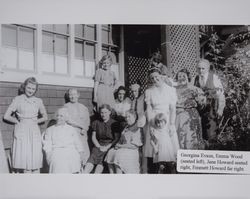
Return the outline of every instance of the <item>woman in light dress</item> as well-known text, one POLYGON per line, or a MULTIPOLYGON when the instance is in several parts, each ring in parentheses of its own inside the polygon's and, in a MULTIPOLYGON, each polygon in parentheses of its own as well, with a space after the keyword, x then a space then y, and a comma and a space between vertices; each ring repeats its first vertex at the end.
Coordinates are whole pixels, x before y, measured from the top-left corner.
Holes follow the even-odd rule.
POLYGON ((116 94, 117 95, 116 98, 114 106, 114 119, 120 122, 122 128, 124 128, 126 124, 125 115, 127 111, 131 109, 131 101, 127 96, 127 92, 125 87, 124 86, 120 86, 117 91, 116 94))
POLYGON ((38 124, 39 124, 47 120, 47 116, 45 108, 41 99, 34 96, 38 88, 38 83, 34 77, 29 77, 31 78, 26 79, 23 85, 23 89, 22 94, 14 98, 12 102, 8 108, 4 116, 4 119, 10 122, 15 124, 14 134, 14 138, 12 154, 12 162, 13 168, 19 172, 32 173, 37 173, 42 166, 43 157, 42 150, 42 139, 40 130, 38 124))
POLYGON ((155 122, 154 121, 155 115, 159 113, 163 113, 167 119, 167 125, 171 133, 176 133, 175 125, 176 113, 176 100, 177 102, 176 90, 174 87, 167 85, 162 77, 160 70, 156 69, 151 69, 149 77, 151 85, 145 92, 146 111, 147 123, 147 129, 145 135, 144 157, 147 157, 148 161, 148 173, 157 173, 157 166, 153 164, 153 148, 150 142, 151 138, 150 134, 151 130, 154 126, 155 122))
POLYGON ((114 147, 115 148, 110 149, 106 157, 105 161, 109 164, 109 168, 111 173, 123 173, 127 174, 129 173, 133 173, 137 174, 140 173, 139 149, 143 144, 142 139, 142 132, 141 130, 136 123, 137 119, 137 115, 135 111, 134 110, 130 110, 126 112, 125 116, 127 124, 127 125, 123 131, 122 130, 121 136, 118 142, 114 147))
POLYGON ((83 150, 83 146, 79 136, 80 136, 76 129, 70 125, 65 122, 68 120, 69 116, 68 110, 65 108, 59 108, 56 114, 56 124, 50 127, 44 132, 43 141, 43 148, 46 154, 46 158, 49 165, 49 173, 79 173, 81 166, 81 160, 83 160, 84 154, 83 150))
POLYGON ((79 102, 80 93, 74 88, 70 88, 66 93, 70 101, 63 106, 68 109, 69 117, 67 121, 67 123, 75 128, 79 134, 81 139, 84 150, 84 159, 82 163, 84 165, 85 165, 90 155, 89 145, 88 144, 88 134, 87 134, 90 124, 90 118, 88 108, 79 102))
POLYGON ((111 72, 112 59, 110 55, 104 55, 101 60, 99 64, 101 66, 96 71, 94 79, 95 83, 94 84, 94 96, 93 100, 97 105, 97 109, 95 110, 99 111, 100 106, 104 104, 107 104, 111 106, 111 108, 114 108, 114 102, 115 104, 114 96, 114 92, 117 81, 115 74, 112 70, 111 72))

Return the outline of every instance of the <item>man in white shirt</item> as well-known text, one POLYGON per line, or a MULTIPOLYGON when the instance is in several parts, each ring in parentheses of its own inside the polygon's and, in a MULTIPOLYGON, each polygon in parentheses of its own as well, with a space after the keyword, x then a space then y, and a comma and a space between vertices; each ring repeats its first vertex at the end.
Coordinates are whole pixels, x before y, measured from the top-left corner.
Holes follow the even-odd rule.
POLYGON ((223 87, 219 77, 210 70, 210 65, 209 61, 205 59, 201 59, 198 64, 197 66, 197 70, 198 74, 195 78, 194 81, 194 85, 200 88, 204 91, 207 98, 207 102, 205 107, 200 111, 202 122, 203 138, 208 141, 214 140, 218 137, 217 136, 216 132, 218 128, 218 119, 222 116, 225 105, 225 99, 223 87))

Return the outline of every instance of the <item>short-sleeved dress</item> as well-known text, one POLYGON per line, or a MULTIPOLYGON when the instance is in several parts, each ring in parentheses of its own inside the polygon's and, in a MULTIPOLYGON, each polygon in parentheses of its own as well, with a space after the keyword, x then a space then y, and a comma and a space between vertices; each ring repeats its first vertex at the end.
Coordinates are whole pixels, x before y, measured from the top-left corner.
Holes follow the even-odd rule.
MULTIPOLYGON (((116 139, 117 132, 118 134, 119 132, 119 127, 118 123, 114 120, 113 119, 109 119, 106 123, 102 121, 99 120, 95 120, 92 124, 92 131, 95 131, 96 133, 96 138, 99 143, 101 146, 105 146, 112 143, 113 144, 116 139)), ((107 153, 108 152, 103 152, 98 148, 94 146, 92 149, 88 162, 94 164, 94 165, 103 164, 103 162, 104 158, 107 153)))
POLYGON ((129 129, 127 126, 123 131, 119 140, 118 144, 129 144, 137 148, 120 148, 116 149, 112 148, 108 153, 106 157, 105 161, 110 164, 114 164, 120 167, 121 170, 125 173, 138 173, 140 172, 139 151, 139 147, 143 145, 141 128, 135 127, 133 129, 129 129))
POLYGON ((80 157, 80 153, 84 150, 78 133, 75 128, 69 125, 65 124, 66 125, 54 125, 50 127, 45 131, 44 135, 43 144, 43 148, 46 153, 46 157, 49 165, 49 173, 76 173, 80 172, 81 162, 80 157))
POLYGON ((14 140, 13 145, 12 158, 13 168, 20 169, 32 170, 41 168, 43 159, 42 148, 42 140, 41 133, 39 127, 37 123, 38 113, 45 114, 46 112, 45 108, 41 99, 34 96, 29 98, 25 96, 27 95, 22 94, 22 95, 15 97, 14 99, 8 108, 10 112, 18 112, 20 115, 20 122, 17 124, 15 124, 14 133, 14 140))
POLYGON ((204 95, 203 91, 199 88, 191 85, 188 85, 184 86, 177 86, 177 93, 178 99, 176 109, 176 128, 178 135, 181 149, 203 149, 204 146, 202 144, 203 142, 202 133, 201 118, 197 109, 198 104, 197 103, 200 95, 204 95))
POLYGON ((152 108, 152 112, 150 114, 150 118, 147 118, 148 123, 145 131, 145 137, 144 156, 147 157, 153 157, 153 150, 152 146, 150 142, 151 138, 150 134, 151 128, 154 128, 154 118, 156 114, 161 113, 165 114, 167 118, 167 125, 169 125, 170 115, 170 105, 172 105, 176 106, 177 97, 176 93, 176 89, 173 87, 168 86, 167 84, 163 83, 160 88, 153 86, 149 87, 145 92, 145 101, 147 105, 151 105, 152 108))
POLYGON ((88 159, 90 155, 90 152, 88 142, 88 137, 87 132, 89 128, 90 124, 90 118, 88 108, 82 104, 78 103, 73 103, 69 102, 64 105, 64 107, 68 109, 69 115, 72 120, 79 124, 81 124, 85 127, 82 130, 78 128, 75 128, 79 134, 83 145, 84 151, 84 157, 83 164, 85 164, 88 159))
POLYGON ((97 70, 95 76, 95 82, 99 82, 99 84, 97 88, 97 105, 98 109, 102 104, 109 104, 113 109, 115 101, 114 98, 114 88, 116 81, 115 73, 114 72, 110 70, 105 70, 100 68, 98 69, 97 70))
POLYGON ((155 163, 160 162, 165 162, 176 161, 177 157, 177 151, 179 148, 179 143, 178 139, 177 134, 170 134, 169 129, 165 127, 166 128, 158 129, 153 129, 153 131, 151 132, 154 138, 153 141, 157 146, 158 151, 154 151, 153 154, 153 160, 155 163))
POLYGON ((3 144, 1 130, 0 133, 0 173, 9 173, 8 167, 7 160, 4 148, 4 145, 3 144))

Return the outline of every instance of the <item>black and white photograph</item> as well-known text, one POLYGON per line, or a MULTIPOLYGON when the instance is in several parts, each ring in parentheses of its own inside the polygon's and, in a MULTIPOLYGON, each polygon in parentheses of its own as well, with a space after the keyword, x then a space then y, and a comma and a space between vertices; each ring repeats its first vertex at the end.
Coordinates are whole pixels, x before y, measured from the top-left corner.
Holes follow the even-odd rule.
POLYGON ((170 174, 177 173, 176 168, 177 153, 178 149, 201 150, 217 150, 250 151, 250 128, 249 124, 250 90, 249 70, 250 64, 250 26, 244 25, 129 25, 99 24, 1 24, 1 117, 2 149, 5 149, 6 157, 2 151, 2 172, 19 173, 99 173, 170 174))
MULTIPOLYGON (((106 180, 113 181, 110 185, 114 185, 115 181, 140 182, 138 190, 144 190, 145 199, 149 184, 157 181, 157 185, 169 180, 175 182, 170 186, 175 186, 182 181, 181 185, 188 193, 188 181, 193 179, 198 184, 204 179, 209 179, 203 187, 219 179, 240 182, 246 187, 246 178, 250 172, 250 25, 242 21, 235 23, 227 22, 171 23, 163 21, 154 23, 137 20, 132 23, 128 20, 50 20, 15 20, 0 20, 0 173, 7 178, 8 184, 24 179, 24 185, 27 179, 33 179, 34 183, 38 181, 51 180, 46 186, 55 181, 58 185, 69 178, 73 185, 68 187, 74 191, 80 182, 87 178, 92 187, 99 180, 93 193, 88 189, 86 198, 108 198, 107 189, 101 186, 106 180), (106 194, 95 197, 94 191, 104 189, 106 194)), ((184 193, 178 193, 178 185, 170 192, 173 198, 184 198, 184 193)), ((147 198, 170 198, 162 192, 147 198)), ((215 191, 205 196, 205 198, 215 198, 215 191)), ((42 190, 42 194, 27 195, 45 198, 42 190)), ((133 198, 141 198, 139 194, 127 196, 133 198)), ((244 198, 246 192, 242 192, 238 198, 244 198)), ((71 195, 67 192, 67 197, 75 197, 79 195, 71 195)), ((110 197, 117 198, 118 191, 110 197)), ((203 194, 195 194, 196 198, 203 194)))

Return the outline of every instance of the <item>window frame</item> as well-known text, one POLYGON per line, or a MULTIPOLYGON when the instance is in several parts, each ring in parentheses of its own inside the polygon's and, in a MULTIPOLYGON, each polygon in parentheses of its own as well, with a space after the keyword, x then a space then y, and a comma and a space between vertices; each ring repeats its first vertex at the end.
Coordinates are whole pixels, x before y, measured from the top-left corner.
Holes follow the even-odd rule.
POLYGON ((5 70, 12 71, 19 71, 23 73, 27 72, 28 73, 33 73, 31 74, 37 73, 37 26, 35 23, 33 26, 28 24, 1 24, 1 30, 2 32, 3 27, 15 27, 16 31, 16 46, 13 46, 5 45, 3 41, 3 36, 1 32, 1 49, 2 48, 4 48, 15 49, 17 53, 17 56, 15 68, 4 67, 5 70), (20 36, 21 28, 31 29, 33 32, 33 50, 31 50, 24 48, 20 47, 20 36), (33 70, 24 69, 20 68, 20 53, 21 49, 24 51, 28 51, 33 53, 33 57, 34 67, 31 69, 33 70))
POLYGON ((70 76, 70 65, 69 61, 70 53, 70 24, 41 24, 41 30, 42 40, 44 34, 42 33, 47 33, 52 34, 52 53, 48 52, 43 50, 43 41, 41 45, 42 45, 41 53, 43 54, 52 55, 53 57, 53 72, 43 71, 43 74, 61 76, 70 76), (56 51, 56 36, 58 35, 66 37, 67 37, 67 53, 66 55, 58 54, 56 51), (65 74, 56 72, 56 56, 66 57, 67 59, 67 73, 65 74), (67 25, 67 33, 63 33, 56 31, 56 25, 67 25), (43 25, 52 25, 53 29, 54 30, 50 30, 44 29, 43 25))

